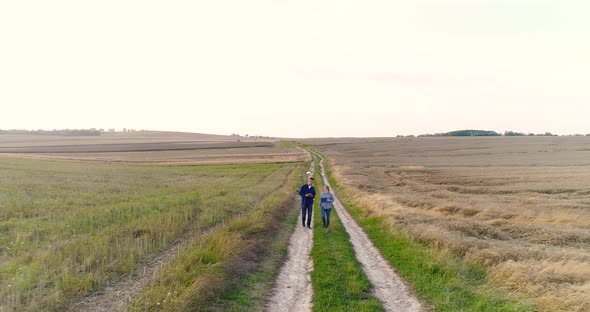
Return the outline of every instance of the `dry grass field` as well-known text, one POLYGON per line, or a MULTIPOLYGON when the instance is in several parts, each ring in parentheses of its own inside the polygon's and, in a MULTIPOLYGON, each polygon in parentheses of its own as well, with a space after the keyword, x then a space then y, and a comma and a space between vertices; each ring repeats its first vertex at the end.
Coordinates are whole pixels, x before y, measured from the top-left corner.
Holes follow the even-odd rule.
POLYGON ((426 242, 444 253, 452 253, 471 263, 485 267, 492 287, 504 289, 515 297, 532 303, 542 311, 590 311, 590 137, 544 137, 448 138, 418 138, 315 140, 309 141, 328 158, 335 178, 354 194, 354 201, 371 215, 384 217, 392 226, 392 230, 405 232, 415 239, 426 242))

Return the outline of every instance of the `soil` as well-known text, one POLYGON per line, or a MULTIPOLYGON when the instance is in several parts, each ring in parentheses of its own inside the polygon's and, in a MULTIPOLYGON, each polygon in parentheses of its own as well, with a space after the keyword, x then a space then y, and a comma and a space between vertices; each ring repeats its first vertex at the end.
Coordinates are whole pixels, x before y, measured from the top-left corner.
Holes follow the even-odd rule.
MULTIPOLYGON (((313 269, 313 263, 310 255, 313 242, 313 230, 302 226, 298 223, 301 217, 299 217, 297 226, 289 242, 287 260, 281 268, 275 285, 272 292, 272 296, 267 305, 267 311, 290 312, 302 312, 311 311, 313 290, 311 284, 311 272, 313 269)), ((314 168, 312 161, 310 171, 313 176, 314 168)))

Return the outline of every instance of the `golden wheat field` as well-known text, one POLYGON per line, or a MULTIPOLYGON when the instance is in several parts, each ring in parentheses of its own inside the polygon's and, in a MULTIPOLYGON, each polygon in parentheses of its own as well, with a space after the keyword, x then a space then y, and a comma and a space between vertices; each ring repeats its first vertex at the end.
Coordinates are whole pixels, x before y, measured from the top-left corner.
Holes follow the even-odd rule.
POLYGON ((491 287, 500 288, 515 297, 533 303, 540 311, 590 311, 590 137, 512 137, 457 138, 415 138, 315 140, 311 141, 330 161, 334 176, 353 192, 357 204, 371 214, 385 218, 395 231, 401 231, 418 240, 425 241, 444 252, 450 252, 471 263, 486 267, 491 287))

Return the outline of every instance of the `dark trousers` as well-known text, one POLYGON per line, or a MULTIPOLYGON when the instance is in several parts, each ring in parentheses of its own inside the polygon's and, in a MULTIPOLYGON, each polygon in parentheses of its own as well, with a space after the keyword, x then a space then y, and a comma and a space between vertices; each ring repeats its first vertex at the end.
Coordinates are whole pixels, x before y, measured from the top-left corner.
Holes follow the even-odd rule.
POLYGON ((306 224, 306 215, 307 217, 307 224, 308 228, 311 224, 311 223, 313 208, 313 203, 311 204, 303 204, 301 205, 302 217, 302 225, 305 226, 306 224))

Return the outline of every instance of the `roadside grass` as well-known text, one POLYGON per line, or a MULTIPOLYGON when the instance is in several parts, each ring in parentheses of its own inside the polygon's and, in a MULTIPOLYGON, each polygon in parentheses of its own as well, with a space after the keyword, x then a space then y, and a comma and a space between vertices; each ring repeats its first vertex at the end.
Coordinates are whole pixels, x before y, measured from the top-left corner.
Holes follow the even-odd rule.
POLYGON ((214 229, 226 227, 231 219, 256 213, 254 208, 280 202, 277 196, 282 196, 285 181, 298 165, 294 164, 221 165, 209 166, 161 167, 70 163, 2 158, 0 162, 0 239, 0 305, 2 309, 24 311, 59 311, 78 298, 101 289, 107 284, 132 271, 151 257, 165 250, 189 232, 200 240, 194 246, 216 245, 217 250, 194 250, 205 262, 218 263, 219 255, 229 240, 248 233, 233 233, 242 230, 256 233, 264 228, 233 223, 235 231, 218 232, 214 229))
POLYGON ((392 227, 381 217, 367 215, 363 209, 353 204, 351 195, 333 178, 329 166, 329 162, 325 158, 324 165, 330 182, 340 200, 346 207, 353 217, 362 227, 387 260, 394 266, 396 270, 410 285, 412 290, 425 301, 427 308, 437 311, 483 311, 498 312, 521 311, 536 311, 534 308, 524 303, 503 298, 486 284, 488 278, 483 268, 465 263, 455 256, 422 242, 414 240, 397 229, 392 227))
POLYGON ((213 311, 262 311, 276 279, 281 266, 284 260, 287 255, 289 240, 298 219, 299 205, 297 200, 291 200, 287 203, 288 210, 279 210, 287 216, 282 219, 272 223, 274 224, 267 236, 271 236, 272 239, 265 239, 266 247, 256 250, 260 262, 252 274, 231 284, 225 292, 218 298, 213 301, 206 310, 213 311))
POLYGON ((314 269, 311 274, 312 286, 314 290, 313 301, 313 311, 384 311, 381 304, 372 292, 371 284, 365 275, 360 264, 356 258, 349 236, 334 210, 331 215, 330 226, 323 229, 319 202, 319 198, 323 188, 323 181, 320 175, 319 163, 316 161, 315 167, 316 171, 314 176, 317 194, 314 206, 314 242, 311 253, 314 265, 314 269))
POLYGON ((286 254, 288 241, 297 211, 293 205, 294 199, 293 190, 297 184, 302 167, 298 166, 280 183, 280 189, 273 193, 248 213, 241 214, 229 220, 211 232, 199 237, 190 245, 183 249, 175 259, 165 264, 150 286, 131 308, 135 311, 154 311, 161 310, 184 311, 259 311, 263 309, 266 297, 271 288, 281 263, 286 254))

